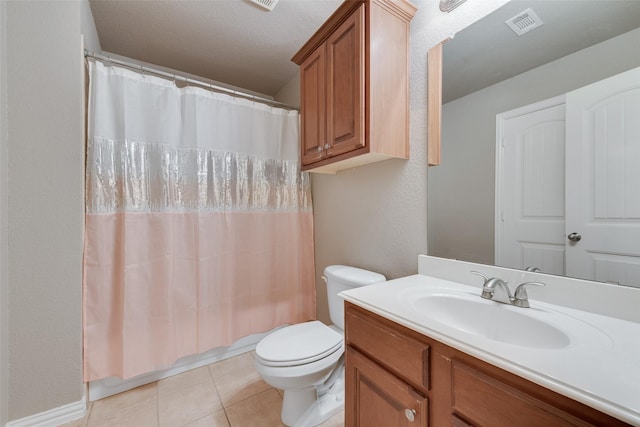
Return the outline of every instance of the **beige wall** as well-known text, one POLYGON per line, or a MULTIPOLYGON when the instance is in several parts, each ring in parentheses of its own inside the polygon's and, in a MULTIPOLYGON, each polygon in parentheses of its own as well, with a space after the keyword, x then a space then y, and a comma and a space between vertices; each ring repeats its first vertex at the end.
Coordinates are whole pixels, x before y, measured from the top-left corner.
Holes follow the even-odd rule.
POLYGON ((80 26, 83 37, 84 48, 90 51, 99 53, 102 51, 95 24, 88 0, 78 0, 80 3, 80 26))
POLYGON ((10 1, 6 3, 7 25, 3 26, 6 48, 7 105, 8 109, 7 132, 3 139, 8 148, 8 258, 9 330, 8 335, 9 379, 8 420, 14 420, 81 400, 83 396, 82 370, 81 304, 83 193, 83 160, 82 59, 80 47, 80 1, 10 1))
POLYGON ((274 98, 279 101, 290 105, 295 107, 299 107, 300 103, 300 77, 299 72, 282 88, 277 93, 274 98))
POLYGON ((640 45, 640 28, 585 49, 446 104, 443 109, 442 137, 443 141, 443 165, 429 170, 429 225, 429 255, 481 263, 494 264, 495 162, 496 128, 496 115, 500 113, 563 94, 615 74, 640 66, 640 55, 630 54, 630 50, 640 45))
POLYGON ((8 299, 8 256, 7 233, 8 218, 7 213, 8 193, 7 128, 7 112, 6 108, 7 102, 6 89, 6 49, 5 45, 6 39, 6 2, 0 2, 0 426, 4 426, 8 419, 8 299))
MULTIPOLYGON (((335 175, 312 174, 312 185, 314 209, 316 283, 318 300, 318 319, 329 322, 325 285, 320 278, 325 267, 332 264, 347 264, 380 272, 390 279, 417 273, 417 254, 427 253, 427 198, 426 119, 427 115, 426 96, 427 77, 426 70, 428 49, 506 2, 502 0, 466 3, 450 14, 440 13, 437 0, 412 1, 419 8, 411 24, 411 123, 410 138, 411 160, 389 160, 340 172, 335 175)), ((288 87, 289 103, 295 104, 288 87)))

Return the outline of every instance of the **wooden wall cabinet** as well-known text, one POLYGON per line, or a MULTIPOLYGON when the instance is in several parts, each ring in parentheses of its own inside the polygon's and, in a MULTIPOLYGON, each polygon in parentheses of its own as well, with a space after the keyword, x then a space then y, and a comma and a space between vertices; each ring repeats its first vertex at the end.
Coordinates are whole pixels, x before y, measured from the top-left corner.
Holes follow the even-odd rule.
POLYGON ((345 427, 396 426, 512 427, 629 426, 626 423, 466 354, 347 302, 345 308, 346 370, 345 427))
POLYGON ((291 60, 300 66, 301 80, 301 169, 315 172, 334 173, 340 170, 390 158, 409 159, 409 24, 417 8, 405 0, 348 0, 343 3, 291 60))

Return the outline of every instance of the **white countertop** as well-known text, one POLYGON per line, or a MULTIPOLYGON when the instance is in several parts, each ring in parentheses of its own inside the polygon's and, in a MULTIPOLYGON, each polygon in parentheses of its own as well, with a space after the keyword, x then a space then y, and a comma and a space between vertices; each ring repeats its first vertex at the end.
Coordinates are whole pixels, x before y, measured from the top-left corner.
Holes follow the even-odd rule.
MULTIPOLYGON (((346 300, 368 310, 457 349, 601 411, 633 425, 640 425, 640 323, 530 299, 531 308, 520 308, 480 299, 480 288, 422 274, 418 274, 382 283, 353 289, 339 294, 346 300), (497 341, 451 326, 440 317, 436 319, 415 306, 414 301, 429 295, 450 295, 471 300, 476 297, 485 304, 497 304, 496 308, 503 310, 516 310, 518 314, 534 317, 559 328, 570 338, 570 344, 557 348, 542 348, 497 341)), ((523 330, 519 339, 526 343, 527 331, 523 330)))

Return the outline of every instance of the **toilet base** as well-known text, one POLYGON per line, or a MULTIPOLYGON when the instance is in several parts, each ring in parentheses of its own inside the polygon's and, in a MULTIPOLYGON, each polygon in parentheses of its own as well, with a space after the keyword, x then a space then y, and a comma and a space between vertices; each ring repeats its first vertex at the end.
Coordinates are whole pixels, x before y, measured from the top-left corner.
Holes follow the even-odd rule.
POLYGON ((317 400, 317 391, 315 387, 310 387, 303 389, 293 389, 284 391, 283 402, 281 414, 281 418, 283 423, 288 426, 294 426, 296 422, 305 412, 308 408, 314 405, 317 400))
POLYGON ((295 423, 292 427, 310 427, 319 425, 344 410, 344 384, 343 380, 338 380, 330 390, 318 398, 304 413, 295 423))
POLYGON ((285 391, 281 416, 281 418, 284 424, 291 427, 311 427, 319 425, 344 409, 344 382, 343 378, 339 378, 327 389, 318 397, 318 388, 300 389, 285 391))

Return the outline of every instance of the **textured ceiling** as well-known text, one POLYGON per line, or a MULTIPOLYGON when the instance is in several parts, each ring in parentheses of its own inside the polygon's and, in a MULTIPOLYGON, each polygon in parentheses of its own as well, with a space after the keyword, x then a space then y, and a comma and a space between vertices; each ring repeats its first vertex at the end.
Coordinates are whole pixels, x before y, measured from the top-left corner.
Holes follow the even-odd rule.
MULTIPOLYGON (((445 44, 443 66, 443 103, 448 102, 600 42, 637 28, 640 24, 640 0, 513 0, 501 8, 462 31, 445 44), (527 9, 532 8, 545 24, 519 37, 506 26, 504 22, 527 9)), ((640 55, 640 47, 632 46, 629 54, 640 55)))
MULTIPOLYGON (((340 4, 343 0, 280 0, 273 11, 269 12, 246 0, 89 0, 102 50, 273 96, 297 73, 297 66, 289 60, 340 4)), ((445 44, 443 95, 447 102, 635 28, 640 24, 640 0, 512 0, 501 8, 456 35, 454 39, 445 44), (518 38, 503 22, 531 6, 544 22, 543 26, 518 38)), ((460 13, 475 0, 470 0, 451 13, 460 13)), ((415 4, 420 8, 424 1, 416 0, 415 4)), ((411 43, 422 43, 414 38, 411 43)))
POLYGON ((89 0, 102 50, 269 95, 275 95, 296 73, 298 67, 289 60, 307 40, 338 7, 342 0, 280 0, 273 11, 269 12, 247 0, 154 1, 146 0, 89 0))

